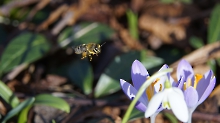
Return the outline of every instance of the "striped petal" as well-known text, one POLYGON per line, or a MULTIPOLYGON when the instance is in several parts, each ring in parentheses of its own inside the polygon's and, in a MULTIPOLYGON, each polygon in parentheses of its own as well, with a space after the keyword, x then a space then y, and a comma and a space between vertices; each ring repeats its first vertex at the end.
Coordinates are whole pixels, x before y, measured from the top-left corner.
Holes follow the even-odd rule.
MULTIPOLYGON (((137 93, 137 91, 132 85, 125 81, 121 79, 120 80, 120 84, 123 91, 128 97, 130 100, 133 100, 135 97, 137 93)), ((146 106, 148 103, 146 99, 142 97, 140 97, 138 102, 136 103, 135 107, 139 110, 143 112, 145 112, 147 108, 147 106, 146 106)))

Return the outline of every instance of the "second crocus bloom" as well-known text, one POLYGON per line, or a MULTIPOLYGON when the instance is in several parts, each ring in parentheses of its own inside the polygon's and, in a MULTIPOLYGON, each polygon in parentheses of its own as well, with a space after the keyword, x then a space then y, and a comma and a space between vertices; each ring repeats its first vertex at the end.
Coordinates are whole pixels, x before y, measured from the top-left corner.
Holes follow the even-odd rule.
POLYGON ((212 70, 210 70, 203 75, 199 74, 194 74, 192 67, 186 60, 181 60, 177 68, 177 78, 179 82, 178 81, 177 87, 179 87, 184 93, 184 97, 189 111, 189 115, 190 117, 188 123, 191 123, 191 117, 193 112, 199 104, 201 104, 210 94, 215 86, 216 80, 215 76, 213 76, 213 74, 212 70))

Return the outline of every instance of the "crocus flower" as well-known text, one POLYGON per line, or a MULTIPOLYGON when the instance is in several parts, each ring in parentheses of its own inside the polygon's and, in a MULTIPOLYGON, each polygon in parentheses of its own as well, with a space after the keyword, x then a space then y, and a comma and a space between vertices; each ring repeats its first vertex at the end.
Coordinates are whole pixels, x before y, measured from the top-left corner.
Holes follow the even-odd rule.
MULTIPOLYGON (((133 100, 137 93, 139 89, 146 80, 150 77, 148 72, 145 68, 142 63, 137 60, 135 60, 132 65, 131 73, 133 84, 135 86, 133 86, 129 83, 122 79, 120 79, 120 81, 121 87, 124 92, 129 98, 131 100, 133 100)), ((135 106, 137 109, 143 112, 145 112, 146 111, 149 100, 151 99, 154 94, 162 90, 163 90, 164 87, 163 86, 165 81, 167 77, 166 76, 162 76, 162 77, 157 79, 146 89, 146 93, 143 93, 141 97, 139 99, 135 106)), ((167 65, 163 65, 163 66, 159 71, 169 68, 168 67, 167 65)), ((155 114, 156 114, 163 109, 162 108, 158 108, 155 114)))
POLYGON ((183 90, 186 103, 189 110, 190 119, 189 119, 188 123, 191 123, 191 117, 192 113, 196 108, 196 107, 204 101, 210 94, 215 86, 216 80, 215 76, 213 76, 213 74, 212 70, 210 70, 203 75, 199 74, 194 74, 192 67, 186 60, 181 60, 177 68, 177 78, 179 82, 177 86, 181 89, 183 90))
POLYGON ((179 88, 175 87, 171 87, 171 83, 168 81, 166 81, 165 84, 165 89, 162 91, 153 96, 148 105, 148 108, 145 113, 145 117, 148 117, 156 112, 157 108, 161 105, 162 102, 162 107, 168 109, 172 109, 173 112, 176 117, 180 120, 184 122, 188 121, 189 116, 188 113, 187 106, 185 102, 183 93, 179 88))

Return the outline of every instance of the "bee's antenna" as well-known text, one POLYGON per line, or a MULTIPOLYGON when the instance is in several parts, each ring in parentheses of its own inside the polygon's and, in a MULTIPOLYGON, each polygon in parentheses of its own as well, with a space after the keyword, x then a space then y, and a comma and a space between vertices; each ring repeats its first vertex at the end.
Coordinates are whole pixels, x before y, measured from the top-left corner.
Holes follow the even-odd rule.
POLYGON ((106 43, 105 41, 102 45, 101 43, 101 47, 106 43))

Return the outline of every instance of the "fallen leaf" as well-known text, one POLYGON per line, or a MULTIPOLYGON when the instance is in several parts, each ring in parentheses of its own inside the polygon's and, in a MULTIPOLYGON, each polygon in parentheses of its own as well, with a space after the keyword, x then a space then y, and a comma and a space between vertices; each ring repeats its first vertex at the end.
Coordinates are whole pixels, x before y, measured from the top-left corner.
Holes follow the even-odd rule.
POLYGON ((143 14, 139 19, 139 27, 142 29, 147 31, 151 33, 162 40, 165 43, 172 43, 172 39, 171 35, 174 35, 177 40, 181 40, 185 38, 186 36, 186 34, 184 26, 176 24, 171 24, 164 21, 160 18, 155 17, 148 14, 143 14))

